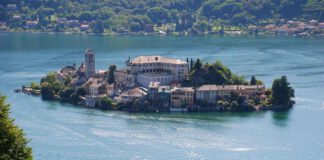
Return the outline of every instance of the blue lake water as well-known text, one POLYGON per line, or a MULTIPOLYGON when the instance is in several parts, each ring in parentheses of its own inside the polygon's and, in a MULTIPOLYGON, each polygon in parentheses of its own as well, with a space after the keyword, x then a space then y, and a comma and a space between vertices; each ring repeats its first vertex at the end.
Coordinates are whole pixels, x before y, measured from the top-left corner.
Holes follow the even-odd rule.
POLYGON ((33 148, 33 153, 36 160, 81 160, 104 159, 213 159, 248 160, 254 159, 269 160, 277 159, 288 160, 324 159, 324 39, 317 38, 269 37, 229 37, 207 36, 183 37, 150 37, 128 36, 115 37, 111 36, 81 35, 10 33, 0 33, 0 92, 8 97, 8 102, 12 104, 11 116, 16 119, 16 123, 23 128, 30 141, 29 145, 33 148), (280 113, 270 112, 238 113, 140 113, 106 112, 83 108, 63 103, 44 101, 37 97, 14 93, 13 90, 32 81, 37 81, 48 72, 55 71, 63 66, 82 62, 85 48, 93 48, 96 54, 96 69, 107 69, 110 64, 116 64, 120 67, 124 66, 125 59, 141 55, 159 55, 177 58, 200 58, 205 61, 212 62, 220 60, 234 72, 249 78, 254 75, 263 80, 267 87, 271 87, 272 80, 282 75, 286 75, 294 88, 296 104, 292 110, 280 113))

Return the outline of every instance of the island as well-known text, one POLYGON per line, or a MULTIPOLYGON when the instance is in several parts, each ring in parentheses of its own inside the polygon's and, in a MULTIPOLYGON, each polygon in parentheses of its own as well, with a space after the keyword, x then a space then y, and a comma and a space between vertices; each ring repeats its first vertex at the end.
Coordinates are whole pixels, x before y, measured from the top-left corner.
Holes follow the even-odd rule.
POLYGON ((252 76, 250 81, 245 80, 243 76, 239 76, 231 72, 231 70, 218 61, 214 63, 204 63, 199 59, 188 58, 185 60, 170 58, 159 56, 141 56, 131 59, 129 56, 125 63, 125 67, 120 69, 112 63, 107 70, 96 70, 95 63, 95 52, 91 49, 87 49, 84 55, 85 59, 78 67, 76 64, 62 67, 58 71, 49 73, 41 79, 39 83, 32 82, 30 86, 24 86, 18 90, 28 94, 39 95, 45 100, 53 100, 70 103, 91 108, 96 108, 106 110, 113 110, 135 112, 194 112, 198 111, 205 112, 220 112, 224 111, 239 112, 246 112, 264 110, 289 110, 293 105, 294 90, 290 85, 285 75, 274 80, 271 88, 266 88, 263 82, 252 76))

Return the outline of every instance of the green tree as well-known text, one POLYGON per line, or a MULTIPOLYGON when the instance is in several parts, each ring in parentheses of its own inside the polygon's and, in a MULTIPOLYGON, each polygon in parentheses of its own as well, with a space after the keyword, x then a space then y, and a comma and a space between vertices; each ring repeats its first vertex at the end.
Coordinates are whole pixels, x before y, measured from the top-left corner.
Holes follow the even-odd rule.
POLYGON ((34 82, 31 83, 31 88, 37 90, 41 89, 41 86, 38 84, 34 82))
POLYGON ((232 109, 233 110, 238 110, 239 109, 239 105, 237 101, 232 101, 230 105, 230 106, 232 109))
POLYGON ((53 83, 56 81, 56 74, 53 72, 51 72, 47 74, 47 76, 41 79, 41 83, 47 82, 52 84, 53 83))
POLYGON ((195 71, 196 70, 200 70, 202 67, 202 63, 199 58, 198 58, 195 63, 194 66, 195 71))
POLYGON ((190 64, 190 71, 193 71, 194 63, 192 58, 191 57, 190 64))
POLYGON ((64 85, 67 86, 69 85, 72 79, 72 77, 71 76, 67 76, 64 81, 64 85))
POLYGON ((45 82, 41 84, 42 88, 41 89, 41 93, 42 99, 50 100, 54 99, 56 93, 55 92, 51 87, 51 85, 47 82, 45 82))
POLYGON ((82 21, 89 21, 93 20, 93 16, 91 12, 86 11, 86 12, 81 13, 79 17, 79 20, 82 21))
POLYGON ((164 9, 166 8, 160 7, 154 7, 150 9, 147 14, 148 14, 149 18, 155 23, 156 23, 163 20, 168 20, 169 18, 168 10, 164 9))
POLYGON ((86 89, 83 87, 79 87, 81 88, 78 88, 76 92, 78 96, 85 96, 86 94, 86 89))
POLYGON ((139 30, 143 30, 142 29, 141 25, 137 22, 131 22, 129 25, 131 31, 136 32, 141 31, 139 30))
POLYGON ((0 5, 0 21, 7 21, 9 19, 9 15, 5 7, 0 5))
POLYGON ((5 97, 0 95, 0 159, 7 160, 29 160, 33 159, 32 156, 32 152, 31 148, 27 146, 28 142, 24 136, 23 130, 14 124, 14 120, 9 117, 10 108, 10 104, 6 104, 6 99, 5 97))
POLYGON ((255 22, 255 16, 254 16, 247 12, 242 12, 244 13, 239 13, 234 15, 232 19, 232 23, 235 25, 240 25, 240 24, 244 25, 251 24, 255 22))
POLYGON ((199 21, 194 24, 194 28, 200 32, 206 32, 208 28, 208 22, 205 20, 201 20, 203 21, 199 21))
POLYGON ((102 110, 103 109, 105 110, 112 109, 112 105, 113 101, 112 99, 107 97, 103 97, 101 100, 100 105, 102 110))
POLYGON ((257 81, 256 83, 256 79, 255 76, 252 76, 250 81, 250 85, 256 85, 257 81))
POLYGON ((76 91, 74 89, 70 88, 65 88, 65 89, 60 91, 59 94, 61 99, 65 100, 69 100, 71 97, 71 95, 76 91))
POLYGON ((274 80, 272 87, 272 96, 271 94, 272 100, 271 98, 272 104, 277 105, 288 105, 290 104, 292 100, 290 99, 294 97, 294 90, 290 85, 290 84, 287 80, 286 76, 282 76, 281 78, 277 79, 274 80))
POLYGON ((115 82, 114 77, 114 73, 117 67, 115 66, 117 65, 112 64, 114 65, 110 65, 109 67, 108 76, 108 83, 111 84, 115 82))
POLYGON ((93 26, 92 30, 94 31, 92 32, 99 33, 103 33, 104 31, 104 25, 102 20, 97 20, 93 26))
POLYGON ((55 10, 51 8, 40 7, 38 10, 38 14, 44 16, 49 16, 55 13, 55 10))

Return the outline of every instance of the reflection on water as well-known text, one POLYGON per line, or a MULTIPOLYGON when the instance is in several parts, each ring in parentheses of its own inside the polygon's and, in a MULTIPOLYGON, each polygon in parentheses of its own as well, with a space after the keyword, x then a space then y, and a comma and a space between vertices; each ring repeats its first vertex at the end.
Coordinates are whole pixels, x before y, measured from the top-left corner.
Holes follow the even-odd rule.
POLYGON ((286 127, 285 126, 289 125, 289 116, 292 111, 290 110, 288 111, 276 111, 272 112, 273 124, 280 126, 286 127))

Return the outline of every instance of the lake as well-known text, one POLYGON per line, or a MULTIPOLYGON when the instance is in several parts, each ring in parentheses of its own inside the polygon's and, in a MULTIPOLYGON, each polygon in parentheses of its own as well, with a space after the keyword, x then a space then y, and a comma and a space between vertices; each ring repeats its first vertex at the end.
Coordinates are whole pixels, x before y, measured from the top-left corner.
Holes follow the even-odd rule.
POLYGON ((211 159, 250 160, 254 159, 263 160, 291 160, 324 159, 324 39, 318 38, 274 37, 239 37, 195 36, 179 37, 167 36, 163 37, 155 36, 123 36, 119 37, 92 35, 37 34, 33 33, 0 33, 0 93, 5 94, 11 104, 11 115, 19 126, 23 128, 32 148, 35 160, 78 160, 111 159, 211 159), (219 60, 229 67, 232 71, 249 79, 253 75, 264 81, 267 87, 271 87, 272 80, 286 74, 295 90, 295 98, 296 104, 293 109, 287 112, 224 113, 130 113, 94 110, 57 102, 44 101, 39 97, 13 93, 13 90, 34 81, 38 82, 42 76, 63 66, 83 62, 85 48, 92 48, 96 55, 96 69, 108 69, 109 64, 116 64, 121 68, 129 57, 133 58, 140 55, 158 55, 182 59, 191 58, 199 58, 206 62, 212 62, 219 60))

